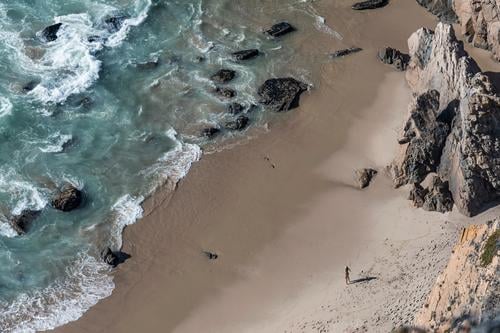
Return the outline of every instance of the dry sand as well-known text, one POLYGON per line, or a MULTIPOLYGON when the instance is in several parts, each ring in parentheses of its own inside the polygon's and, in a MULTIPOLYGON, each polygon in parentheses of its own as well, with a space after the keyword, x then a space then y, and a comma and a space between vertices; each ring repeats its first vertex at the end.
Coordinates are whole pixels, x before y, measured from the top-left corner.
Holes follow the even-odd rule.
POLYGON ((396 0, 382 10, 354 14, 349 8, 350 0, 321 5, 329 23, 343 17, 345 46, 362 46, 364 51, 345 58, 320 64, 321 79, 313 91, 302 99, 301 108, 281 116, 270 125, 271 131, 235 148, 206 156, 196 164, 172 196, 160 191, 145 204, 147 216, 125 231, 124 250, 133 256, 115 272, 116 288, 112 296, 96 305, 78 321, 59 328, 56 332, 177 332, 182 333, 289 332, 387 332, 394 325, 411 321, 416 309, 420 308, 438 273, 444 266, 461 227, 472 222, 481 222, 499 213, 494 209, 474 219, 463 218, 455 211, 448 214, 430 213, 412 208, 406 199, 407 189, 394 190, 383 169, 395 154, 397 132, 402 124, 410 94, 403 75, 375 60, 376 49, 389 45, 406 51, 407 37, 420 26, 435 27, 436 20, 411 0, 396 0), (381 171, 369 189, 359 190, 353 186, 352 171, 360 167, 376 167, 381 171), (377 279, 345 286, 343 274, 345 264, 352 267, 352 279, 372 277, 377 279), (202 254, 203 250, 216 251, 220 257, 212 262, 202 254))

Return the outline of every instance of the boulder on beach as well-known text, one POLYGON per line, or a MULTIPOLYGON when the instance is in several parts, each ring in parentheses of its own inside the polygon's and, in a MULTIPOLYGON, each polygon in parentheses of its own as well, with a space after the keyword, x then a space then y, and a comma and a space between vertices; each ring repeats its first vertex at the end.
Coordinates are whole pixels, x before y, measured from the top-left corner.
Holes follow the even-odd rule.
POLYGON ((239 61, 249 60, 254 58, 258 56, 260 53, 258 49, 246 49, 248 50, 243 50, 232 53, 232 56, 234 60, 239 61))
POLYGON ((223 84, 232 81, 236 76, 236 71, 229 69, 221 69, 211 76, 210 79, 214 82, 219 84, 223 84))
POLYGON ((71 184, 69 184, 64 187, 62 191, 55 196, 52 201, 52 206, 56 209, 61 211, 68 212, 73 210, 79 207, 82 201, 82 192, 71 184))
POLYGON ((380 8, 386 6, 389 2, 389 0, 369 0, 365 1, 359 2, 352 5, 352 9, 357 10, 363 10, 380 8))
POLYGON ((393 65, 397 70, 401 71, 405 71, 409 63, 410 59, 409 55, 403 53, 398 50, 394 49, 390 47, 386 47, 378 52, 378 56, 379 60, 386 64, 393 65))
POLYGON ((260 98, 259 103, 266 106, 270 110, 278 112, 287 111, 298 107, 301 94, 308 90, 308 85, 293 78, 274 78, 266 81, 258 90, 258 94, 260 98))
POLYGON ((16 232, 19 235, 25 234, 34 220, 39 216, 41 212, 40 211, 30 210, 24 210, 18 215, 12 216, 9 222, 11 226, 16 232))
POLYGON ((333 52, 334 53, 330 54, 330 57, 334 59, 335 58, 343 57, 348 55, 362 51, 362 48, 356 47, 352 47, 350 48, 343 49, 333 52))
POLYGON ((237 94, 237 92, 233 89, 225 87, 216 87, 213 92, 218 96, 224 99, 229 99, 234 98, 237 94))
POLYGON ((225 125, 226 128, 230 130, 234 130, 241 131, 245 129, 249 124, 250 120, 247 116, 241 115, 235 119, 235 120, 227 122, 225 125))
POLYGON ((57 34, 60 29, 62 25, 62 23, 57 23, 52 25, 51 25, 43 29, 41 33, 41 36, 44 41, 49 42, 55 41, 57 38, 57 34))
POLYGON ((358 169, 354 171, 355 176, 356 184, 357 182, 359 188, 362 189, 368 187, 373 179, 377 174, 377 170, 369 168, 364 168, 362 169, 358 169))
POLYGON ((103 261, 107 264, 113 267, 116 267, 124 262, 131 257, 130 255, 124 252, 120 251, 113 251, 108 247, 107 249, 102 252, 101 256, 103 261))
POLYGON ((269 29, 264 32, 272 37, 280 37, 286 34, 296 31, 295 27, 294 27, 290 24, 287 22, 281 22, 274 25, 269 29))

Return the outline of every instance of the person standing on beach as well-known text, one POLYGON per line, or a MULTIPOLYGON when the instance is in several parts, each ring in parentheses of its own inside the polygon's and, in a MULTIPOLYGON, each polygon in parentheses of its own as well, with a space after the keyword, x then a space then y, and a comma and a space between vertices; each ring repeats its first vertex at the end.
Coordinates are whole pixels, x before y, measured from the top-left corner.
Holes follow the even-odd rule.
POLYGON ((351 281, 350 280, 350 273, 351 269, 347 266, 345 268, 345 277, 346 285, 349 285, 351 281))

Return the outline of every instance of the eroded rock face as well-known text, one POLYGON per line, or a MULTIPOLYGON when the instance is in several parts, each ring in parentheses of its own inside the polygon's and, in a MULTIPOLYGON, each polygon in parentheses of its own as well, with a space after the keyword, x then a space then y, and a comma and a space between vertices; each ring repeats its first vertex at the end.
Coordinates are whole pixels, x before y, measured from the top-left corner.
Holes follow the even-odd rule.
MULTIPOLYGON (((447 266, 437 279, 425 305, 415 319, 415 325, 424 328, 428 331, 437 332, 469 332, 470 330, 461 331, 459 327, 474 326, 481 322, 485 323, 493 320, 498 315, 500 283, 498 279, 499 263, 498 251, 493 257, 492 261, 486 266, 482 266, 481 257, 490 237, 499 230, 500 224, 497 220, 481 225, 472 225, 463 229, 458 243, 454 248, 447 266)), ((494 332, 485 329, 484 332, 494 332)))
POLYGON ((305 83, 304 83, 292 78, 277 78, 267 80, 258 90, 258 94, 260 97, 260 103, 266 106, 267 108, 277 112, 287 111, 299 106, 300 95, 309 88, 305 83))
POLYGON ((66 212, 71 211, 79 207, 82 201, 82 192, 78 189, 72 185, 66 185, 61 192, 54 197, 52 201, 52 206, 56 209, 66 212))
POLYGON ((417 3, 426 8, 430 12, 435 15, 443 22, 448 23, 455 23, 457 20, 457 16, 453 9, 453 0, 417 0, 417 3))
POLYGON ((475 47, 491 50, 494 59, 500 62, 500 2, 497 0, 453 0, 453 8, 457 15, 463 33, 467 40, 472 43, 475 47))
POLYGON ((392 167, 395 186, 411 183, 419 183, 430 172, 437 171, 442 180, 449 182, 449 187, 456 205, 463 214, 470 216, 478 214, 488 206, 500 199, 500 97, 488 77, 481 72, 475 61, 466 54, 461 43, 457 41, 453 29, 450 25, 439 23, 435 32, 425 29, 420 29, 409 38, 409 47, 411 59, 406 74, 407 80, 411 88, 418 97, 410 107, 409 117, 403 134, 399 141, 401 145, 401 152, 392 167), (418 102, 426 94, 425 103, 418 102), (439 98, 435 94, 430 91, 439 91, 439 98))

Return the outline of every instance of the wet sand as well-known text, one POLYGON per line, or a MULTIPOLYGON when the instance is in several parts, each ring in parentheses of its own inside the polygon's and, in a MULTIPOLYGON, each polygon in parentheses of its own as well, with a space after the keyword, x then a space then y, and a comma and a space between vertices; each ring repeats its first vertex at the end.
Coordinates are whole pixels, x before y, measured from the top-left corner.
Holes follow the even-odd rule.
MULTIPOLYGON (((146 216, 125 230, 124 250, 133 257, 115 271, 116 288, 111 297, 102 301, 77 321, 54 331, 61 332, 350 332, 356 331, 386 332, 395 325, 411 321, 415 310, 421 307, 436 276, 446 263, 459 230, 465 224, 483 221, 499 213, 493 209, 474 219, 463 218, 456 211, 442 215, 412 208, 406 199, 407 189, 394 190, 383 168, 391 161, 397 147, 396 134, 402 125, 410 95, 402 74, 378 62, 375 55, 379 47, 390 46, 407 51, 406 39, 422 25, 433 29, 437 20, 413 1, 399 0, 380 10, 359 13, 349 10, 350 1, 320 5, 328 23, 342 15, 345 26, 336 28, 344 35, 343 46, 360 46, 364 51, 347 57, 319 64, 320 79, 311 92, 302 98, 300 108, 276 118, 270 125, 270 131, 232 149, 204 156, 192 169, 173 194, 161 190, 145 203, 146 216), (362 167, 374 167, 381 171, 367 190, 359 190, 354 186, 353 170, 362 167), (345 287, 343 272, 345 264, 352 268, 352 279, 375 278, 345 287), (204 250, 217 252, 218 260, 210 260, 203 254, 204 250)), ((332 51, 343 45, 332 45, 332 51)))

